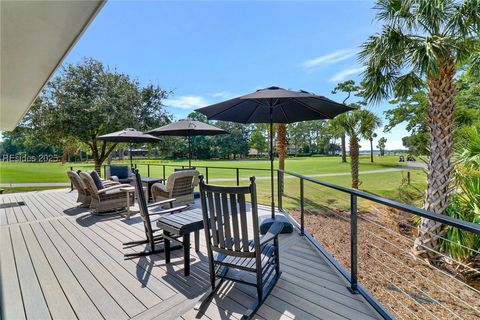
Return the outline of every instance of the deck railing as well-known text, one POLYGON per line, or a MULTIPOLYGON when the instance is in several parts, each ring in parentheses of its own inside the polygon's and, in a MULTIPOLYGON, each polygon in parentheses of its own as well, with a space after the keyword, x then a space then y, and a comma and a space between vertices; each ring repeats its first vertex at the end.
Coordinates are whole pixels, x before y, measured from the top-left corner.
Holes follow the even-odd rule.
MULTIPOLYGON (((415 263, 426 264, 415 258, 397 245, 396 248, 404 255, 400 258, 391 254, 385 249, 373 242, 365 245, 370 249, 380 250, 384 256, 392 259, 392 263, 396 263, 425 280, 424 289, 420 288, 413 294, 400 286, 393 278, 380 273, 370 274, 371 270, 359 270, 359 264, 365 264, 359 257, 359 221, 362 226, 368 223, 393 236, 403 240, 407 237, 383 225, 380 220, 366 216, 359 211, 359 207, 365 208, 365 200, 369 206, 373 204, 414 216, 418 218, 426 218, 440 223, 447 228, 452 228, 473 234, 476 238, 480 236, 480 225, 438 214, 363 191, 344 187, 292 172, 276 169, 276 195, 279 209, 290 213, 297 218, 301 233, 338 271, 348 283, 349 290, 353 293, 362 295, 381 316, 386 319, 402 318, 406 314, 405 318, 413 317, 422 318, 419 314, 439 318, 446 316, 457 318, 468 318, 461 310, 467 310, 469 315, 480 316, 480 307, 478 301, 470 302, 469 297, 479 295, 480 291, 472 286, 456 279, 460 276, 453 271, 449 272, 430 266, 432 272, 438 272, 451 281, 454 289, 467 290, 473 294, 455 294, 428 279, 429 275, 415 270, 410 263, 406 263, 407 259, 415 260, 415 263), (312 231, 305 219, 314 217, 308 212, 319 208, 332 214, 338 220, 349 224, 350 239, 348 249, 349 255, 348 259, 344 259, 332 250, 328 250, 329 245, 338 239, 323 240, 315 236, 316 229, 312 231), (372 294, 372 288, 360 284, 359 278, 368 279, 380 285, 376 289, 380 288, 390 295, 389 299, 395 299, 397 294, 411 300, 411 304, 399 302, 397 306, 378 295, 372 294), (430 285, 435 287, 458 305, 463 305, 464 309, 454 308, 446 303, 446 299, 433 297, 428 294, 430 285), (326 196, 343 198, 343 202, 337 205, 344 209, 342 215, 332 209, 326 196), (423 304, 422 299, 435 306, 423 304), (422 312, 418 314, 415 308, 422 312)), ((264 188, 257 189, 264 194, 259 196, 259 202, 269 205, 270 201, 269 177, 267 168, 204 166, 195 166, 204 176, 207 182, 233 184, 239 185, 241 181, 256 172, 265 172, 265 181, 256 179, 258 183, 265 183, 264 188), (212 173, 219 175, 222 171, 221 177, 212 177, 212 173), (230 178, 224 179, 226 170, 230 178)), ((135 165, 143 175, 166 178, 176 168, 186 169, 187 165, 139 163, 135 165)), ((456 260, 440 252, 433 252, 442 256, 451 263, 467 267, 464 262, 456 260)), ((375 256, 367 253, 366 257, 371 257, 376 265, 388 268, 392 264, 386 264, 375 256)), ((367 228, 360 233, 369 235, 380 241, 387 241, 367 228)), ((433 236, 444 241, 451 241, 440 234, 433 236)), ((468 248, 477 254, 480 262, 480 251, 468 248)), ((408 226, 412 230, 417 228, 413 222, 408 226)), ((411 284, 412 288, 418 288, 418 284, 411 284)), ((480 272, 474 267, 469 267, 475 272, 480 272)), ((402 281, 412 281, 402 276, 402 281)), ((396 245, 390 241, 389 245, 396 245)), ((360 250, 367 250, 363 246, 360 250)))
MULTIPOLYGON (((371 294, 371 290, 359 284, 359 255, 358 240, 359 230, 358 221, 381 225, 381 221, 372 221, 368 217, 359 216, 359 199, 367 200, 369 205, 373 204, 395 209, 421 218, 426 218, 440 223, 444 226, 471 233, 476 237, 480 237, 480 225, 473 223, 438 214, 419 208, 355 189, 347 188, 292 172, 278 170, 278 203, 281 210, 290 211, 300 210, 298 216, 301 235, 305 236, 335 267, 349 283, 349 290, 353 293, 360 293, 385 319, 394 319, 392 313, 397 311, 390 306, 386 308, 386 302, 381 300, 382 304, 371 294), (310 191, 327 194, 329 189, 348 196, 349 200, 347 214, 342 216, 332 210, 332 214, 335 218, 339 216, 350 223, 350 262, 348 267, 339 263, 335 257, 321 244, 321 240, 315 238, 314 234, 306 230, 306 202, 308 197, 305 190, 305 183, 311 184, 310 191), (281 182, 290 177, 298 178, 298 188, 296 193, 292 191, 292 181, 288 182, 290 191, 285 189, 281 182), (282 209, 284 197, 295 198, 298 203, 282 209), (323 190, 314 187, 321 186, 323 190)), ((426 289, 418 291, 424 300, 428 299, 438 306, 437 310, 425 307, 417 297, 412 297, 411 293, 406 291, 392 279, 383 279, 392 284, 391 289, 406 296, 411 300, 411 304, 406 306, 408 310, 402 313, 407 313, 419 305, 420 310, 433 318, 443 318, 447 315, 451 318, 470 318, 460 309, 453 310, 448 304, 437 297, 432 297, 428 294, 429 286, 434 284, 428 282, 428 274, 424 275, 419 276, 425 276, 425 282, 421 285, 426 289), (444 313, 435 313, 440 310, 444 313)), ((469 294, 460 294, 454 297, 454 305, 463 300, 465 310, 469 311, 474 316, 480 316, 480 307, 477 301, 468 299, 469 294)), ((463 282, 457 281, 455 289, 471 291, 473 299, 480 293, 477 289, 463 282)), ((440 252, 430 252, 447 258, 449 264, 467 267, 464 262, 455 259, 440 252)), ((308 205, 313 208, 326 208, 317 197, 318 202, 308 205)), ((446 272, 429 265, 431 272, 445 273, 446 272)), ((440 234, 436 235, 431 235, 445 241, 450 241, 440 234)), ((386 258, 389 253, 373 244, 372 246, 382 251, 386 258)), ((470 268, 472 272, 477 272, 476 277, 480 276, 480 269, 470 268)), ((480 252, 470 248, 464 248, 470 250, 480 258, 480 252)), ((381 266, 389 267, 375 257, 376 262, 381 266)), ((331 241, 338 241, 333 232, 331 241)), ((405 283, 411 280, 403 277, 405 283)), ((402 318, 400 311, 396 316, 402 318)), ((394 261, 399 264, 406 261, 394 261)), ((414 313, 414 317, 423 318, 414 313)), ((392 260, 399 260, 391 255, 392 260)), ((413 229, 417 226, 409 225, 413 229)), ((371 233, 367 229, 365 234, 371 233)), ((452 276, 445 274, 445 278, 452 276)), ((411 259, 416 259, 412 254, 411 259)), ((382 229, 388 229, 382 225, 382 229)), ((433 249, 424 248, 428 251, 433 249)), ((371 271, 362 270, 367 273, 371 271)))

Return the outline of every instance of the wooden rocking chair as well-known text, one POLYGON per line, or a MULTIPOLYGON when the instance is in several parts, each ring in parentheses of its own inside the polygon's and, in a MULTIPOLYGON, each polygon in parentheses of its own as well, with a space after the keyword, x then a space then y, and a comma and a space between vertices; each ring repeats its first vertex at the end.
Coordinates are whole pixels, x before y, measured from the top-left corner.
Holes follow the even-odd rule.
POLYGON ((205 305, 220 286, 224 279, 235 281, 256 287, 257 291, 257 300, 244 314, 242 319, 250 319, 265 300, 275 285, 281 274, 279 266, 279 247, 278 236, 282 230, 283 223, 275 221, 264 236, 260 237, 259 228, 255 177, 250 177, 250 186, 232 187, 205 185, 201 176, 200 183, 201 202, 208 256, 211 286, 211 290, 205 294, 197 304, 195 309, 201 312, 205 305), (246 202, 245 198, 249 193, 251 197, 251 212, 253 231, 253 240, 249 240, 248 232, 246 202), (246 281, 244 276, 240 277, 228 274, 230 268, 252 274, 256 277, 256 282, 246 281))
MULTIPOLYGON (((134 181, 140 212, 143 221, 146 239, 139 240, 123 243, 124 249, 140 245, 147 244, 148 248, 144 251, 126 254, 123 255, 126 260, 163 252, 165 247, 159 247, 164 241, 162 234, 155 234, 162 229, 154 229, 152 226, 151 216, 156 215, 161 216, 167 214, 171 214, 175 212, 179 212, 189 207, 186 205, 175 207, 172 204, 176 199, 169 199, 148 205, 146 199, 142 184, 141 178, 138 169, 132 168, 135 177, 134 181), (158 209, 161 205, 170 204, 170 209, 158 209), (153 210, 153 212, 149 212, 149 208, 152 208, 157 207, 157 210, 153 210)), ((180 246, 175 247, 180 249, 180 246)))

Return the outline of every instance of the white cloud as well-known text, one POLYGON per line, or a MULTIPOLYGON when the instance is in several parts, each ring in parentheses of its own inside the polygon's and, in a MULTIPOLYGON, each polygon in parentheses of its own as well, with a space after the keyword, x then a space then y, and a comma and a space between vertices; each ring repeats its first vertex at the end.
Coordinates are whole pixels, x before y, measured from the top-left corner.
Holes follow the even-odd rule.
POLYGON ((362 72, 365 68, 364 66, 361 67, 351 68, 343 70, 333 75, 329 80, 331 82, 339 82, 344 80, 348 77, 354 75, 356 75, 362 72))
POLYGON ((225 91, 220 91, 222 92, 217 92, 212 94, 212 97, 215 98, 224 98, 224 99, 232 97, 232 96, 229 92, 225 91))
POLYGON ((171 107, 182 109, 192 109, 201 107, 205 106, 209 104, 203 97, 199 96, 181 96, 175 99, 168 99, 165 101, 165 105, 171 107))
POLYGON ((308 69, 312 69, 317 68, 321 66, 332 64, 348 59, 356 54, 356 49, 342 49, 311 59, 307 60, 302 63, 303 68, 308 69))

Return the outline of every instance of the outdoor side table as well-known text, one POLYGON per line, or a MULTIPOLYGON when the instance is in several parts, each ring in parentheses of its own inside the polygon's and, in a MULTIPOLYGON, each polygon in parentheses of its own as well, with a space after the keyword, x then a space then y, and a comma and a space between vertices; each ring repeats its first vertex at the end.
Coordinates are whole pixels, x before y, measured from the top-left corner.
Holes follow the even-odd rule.
POLYGON ((172 241, 183 245, 184 265, 184 275, 187 276, 190 274, 190 234, 194 231, 195 239, 195 251, 199 252, 199 233, 204 227, 202 214, 196 209, 167 215, 157 220, 157 227, 163 229, 164 241, 165 262, 170 264, 170 242, 172 241))
POLYGON ((147 189, 147 198, 149 203, 152 200, 151 189, 154 183, 161 182, 159 183, 164 183, 165 179, 161 178, 144 177, 142 176, 141 178, 142 184, 146 185, 147 189))
POLYGON ((132 213, 137 213, 130 210, 130 207, 134 205, 134 203, 130 204, 130 195, 133 194, 133 198, 135 199, 135 187, 131 186, 132 187, 125 187, 119 188, 119 190, 126 193, 127 197, 127 209, 125 215, 121 214, 121 215, 127 219, 130 219, 130 217, 132 213))

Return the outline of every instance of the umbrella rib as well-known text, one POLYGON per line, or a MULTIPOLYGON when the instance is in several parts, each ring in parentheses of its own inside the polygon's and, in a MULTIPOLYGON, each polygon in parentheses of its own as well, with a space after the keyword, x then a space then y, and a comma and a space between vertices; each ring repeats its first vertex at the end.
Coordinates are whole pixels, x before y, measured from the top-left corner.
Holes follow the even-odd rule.
POLYGON ((297 98, 293 98, 293 100, 294 100, 300 104, 301 104, 305 107, 315 112, 316 113, 320 114, 327 118, 327 119, 331 119, 334 117, 331 117, 318 110, 315 109, 301 101, 296 99, 297 98))
POLYGON ((247 119, 246 123, 249 123, 249 121, 252 117, 258 108, 258 104, 257 104, 247 119))
POLYGON ((231 109, 235 107, 244 102, 243 100, 229 107, 228 108, 214 114, 209 117, 206 118, 210 119, 217 120, 212 118, 231 109))
POLYGON ((291 123, 290 122, 286 113, 284 109, 282 103, 280 106, 279 104, 281 111, 282 109, 282 112, 284 115, 287 122, 287 123, 291 123))

